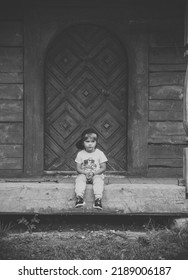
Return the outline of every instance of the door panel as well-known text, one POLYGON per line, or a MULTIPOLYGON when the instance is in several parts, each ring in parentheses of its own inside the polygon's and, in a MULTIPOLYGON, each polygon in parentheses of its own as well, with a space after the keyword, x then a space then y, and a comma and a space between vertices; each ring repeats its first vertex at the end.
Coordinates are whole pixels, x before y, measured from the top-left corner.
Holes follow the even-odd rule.
POLYGON ((123 48, 118 40, 106 29, 98 26, 87 24, 81 24, 72 27, 65 32, 54 42, 53 47, 49 50, 45 67, 45 159, 44 166, 45 170, 64 171, 76 170, 74 161, 77 151, 75 144, 79 138, 83 130, 89 127, 96 129, 99 134, 99 140, 98 147, 105 152, 109 160, 108 165, 108 170, 113 171, 126 171, 127 155, 127 83, 128 79, 127 58, 123 48))

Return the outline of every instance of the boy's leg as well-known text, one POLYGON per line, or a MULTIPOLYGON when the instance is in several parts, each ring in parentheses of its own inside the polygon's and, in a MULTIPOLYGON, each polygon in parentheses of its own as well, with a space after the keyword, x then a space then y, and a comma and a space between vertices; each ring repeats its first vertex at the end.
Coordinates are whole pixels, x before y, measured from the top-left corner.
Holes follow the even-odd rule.
POLYGON ((95 175, 93 178, 93 188, 95 199, 100 198, 98 199, 102 199, 103 195, 104 187, 104 176, 102 175, 95 175))
POLYGON ((75 189, 76 197, 81 197, 83 198, 85 192, 86 186, 86 176, 84 174, 80 174, 76 177, 75 184, 75 189))

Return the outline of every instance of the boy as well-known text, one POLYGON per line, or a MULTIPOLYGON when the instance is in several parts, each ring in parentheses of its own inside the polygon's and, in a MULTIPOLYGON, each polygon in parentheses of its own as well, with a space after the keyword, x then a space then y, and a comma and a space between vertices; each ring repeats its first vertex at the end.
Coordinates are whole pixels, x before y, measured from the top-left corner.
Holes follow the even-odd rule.
POLYGON ((93 184, 93 188, 95 200, 93 207, 97 209, 102 210, 102 205, 101 200, 103 195, 104 185, 104 177, 103 173, 106 169, 106 165, 107 159, 103 152, 96 147, 98 138, 98 134, 91 128, 84 131, 81 136, 81 140, 77 143, 77 147, 82 150, 78 152, 75 160, 76 164, 76 169, 79 174, 76 179, 75 184, 76 202, 75 207, 82 207, 85 203, 83 199, 86 187, 86 184, 93 184))

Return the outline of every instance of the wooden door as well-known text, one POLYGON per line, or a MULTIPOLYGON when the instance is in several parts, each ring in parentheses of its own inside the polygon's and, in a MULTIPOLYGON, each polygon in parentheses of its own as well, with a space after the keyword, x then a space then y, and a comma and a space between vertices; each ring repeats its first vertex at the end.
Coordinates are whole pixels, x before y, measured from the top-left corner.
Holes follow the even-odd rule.
POLYGON ((75 170, 75 164, 74 159, 78 151, 75 145, 83 130, 89 127, 93 127, 99 134, 99 139, 98 148, 104 151, 108 158, 108 171, 126 171, 127 155, 127 83, 128 79, 127 58, 124 50, 117 38, 113 35, 105 28, 89 24, 79 24, 70 28, 54 41, 53 45, 48 52, 45 68, 45 143, 44 169, 50 171, 70 171, 75 170))

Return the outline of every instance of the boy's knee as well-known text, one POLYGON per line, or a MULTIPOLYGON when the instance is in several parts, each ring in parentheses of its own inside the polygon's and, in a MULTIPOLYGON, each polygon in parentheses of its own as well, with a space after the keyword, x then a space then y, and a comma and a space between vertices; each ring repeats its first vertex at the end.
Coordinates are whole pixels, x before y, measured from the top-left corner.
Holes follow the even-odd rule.
POLYGON ((86 176, 83 174, 79 174, 76 178, 76 182, 81 181, 85 182, 86 180, 86 176))
POLYGON ((96 182, 103 182, 104 180, 103 176, 99 175, 95 175, 93 178, 93 181, 96 182))
POLYGON ((93 178, 93 183, 95 184, 104 185, 104 180, 103 176, 99 175, 95 175, 93 178))

